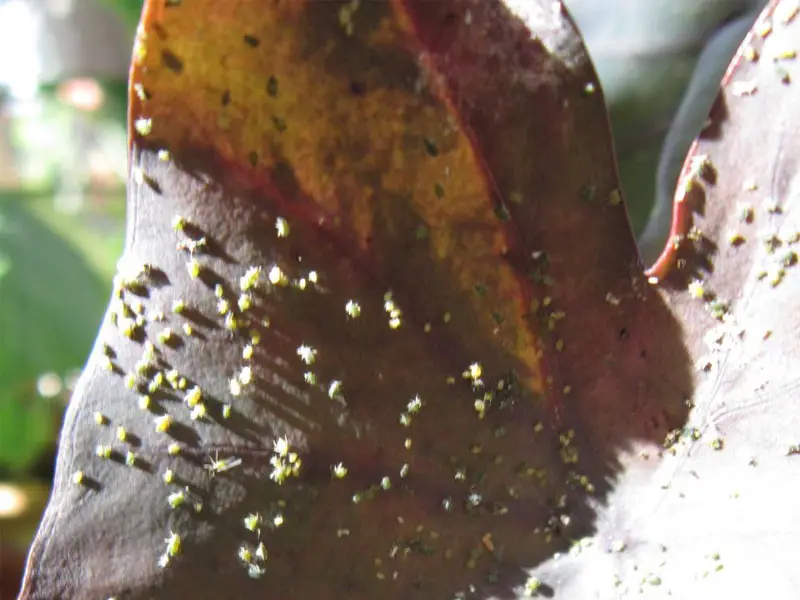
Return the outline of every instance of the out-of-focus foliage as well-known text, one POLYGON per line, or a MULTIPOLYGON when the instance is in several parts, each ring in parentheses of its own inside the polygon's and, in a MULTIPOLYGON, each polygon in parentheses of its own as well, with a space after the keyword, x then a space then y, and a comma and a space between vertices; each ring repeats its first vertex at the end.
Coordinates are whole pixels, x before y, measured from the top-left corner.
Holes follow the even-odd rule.
POLYGON ((141 12, 143 0, 98 0, 99 3, 109 7, 116 11, 123 19, 127 27, 132 31, 136 28, 141 12))
MULTIPOLYGON (((79 48, 81 36, 67 26, 73 10, 79 10, 93 22, 107 20, 109 29, 90 32, 92 44, 113 37, 116 44, 128 48, 131 42, 114 34, 120 19, 107 11, 92 17, 91 2, 80 1, 60 8, 53 3, 28 3, 17 0, 2 7, 5 48, 17 38, 27 40, 27 50, 14 58, 6 52, 1 60, 16 62, 0 70, 0 86, 3 98, 0 104, 0 429, 0 476, 24 481, 35 469, 38 477, 48 477, 47 454, 52 452, 71 376, 81 368, 101 318, 110 279, 121 251, 124 207, 126 84, 126 68, 104 80, 74 78, 93 68, 81 64, 87 48, 79 48), (65 22, 52 32, 46 26, 66 8, 65 22), (58 52, 57 62, 69 72, 53 71, 53 52, 58 52), (36 91, 23 84, 38 81, 36 91)), ((104 51, 93 45, 91 52, 104 51)))
MULTIPOLYGON (((577 22, 602 83, 611 118, 622 183, 634 227, 637 232, 643 229, 657 195, 662 205, 670 203, 675 179, 690 142, 698 134, 718 89, 719 80, 740 41, 766 0, 603 0, 565 0, 577 22), (687 93, 687 86, 696 68, 698 84, 687 93), (657 178, 659 160, 668 164, 663 175, 657 178), (682 101, 680 120, 673 124, 673 120, 682 101), (672 126, 671 137, 663 149, 666 133, 672 126)), ((669 219, 668 214, 660 212, 659 217, 669 219)))
MULTIPOLYGON (((43 447, 50 443, 60 421, 60 404, 38 398, 37 380, 49 372, 61 377, 82 365, 94 337, 107 294, 107 285, 97 269, 93 269, 78 250, 31 210, 31 201, 5 194, 0 205, 0 249, 4 269, 0 277, 0 408, 0 462, 14 474, 29 467, 43 447)), ((104 251, 94 248, 99 255, 104 251)))

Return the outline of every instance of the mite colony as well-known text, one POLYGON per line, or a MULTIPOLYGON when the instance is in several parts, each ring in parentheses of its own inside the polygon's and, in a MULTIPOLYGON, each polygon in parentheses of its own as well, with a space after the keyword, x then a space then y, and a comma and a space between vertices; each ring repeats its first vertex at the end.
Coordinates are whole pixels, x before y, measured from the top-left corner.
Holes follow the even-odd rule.
MULTIPOLYGON (((142 355, 129 371, 116 362, 116 351, 104 343, 99 366, 122 379, 126 388, 136 394, 139 409, 146 414, 154 432, 162 436, 169 457, 180 457, 184 447, 173 438, 176 428, 199 423, 211 424, 235 418, 241 402, 256 394, 260 376, 254 359, 271 324, 259 311, 259 294, 319 291, 321 275, 314 270, 297 271, 294 264, 249 265, 231 285, 214 284, 215 320, 241 343, 241 364, 235 372, 226 375, 228 397, 220 404, 202 386, 167 363, 165 350, 181 348, 185 339, 198 336, 198 326, 187 319, 193 309, 184 298, 173 298, 168 312, 148 311, 142 299, 158 277, 158 265, 125 263, 114 281, 114 293, 109 318, 122 337, 141 344, 142 355), (165 394, 180 399, 180 409, 166 411, 157 400, 165 394)), ((446 379, 449 386, 461 385, 471 396, 470 413, 477 423, 491 425, 493 438, 501 438, 508 432, 491 417, 510 400, 518 382, 513 374, 490 381, 477 359, 446 379)), ((284 502, 242 516, 242 541, 234 556, 249 577, 257 580, 268 573, 268 535, 285 525, 284 502)), ((455 457, 449 468, 453 482, 463 482, 463 496, 447 495, 439 500, 442 513, 504 516, 519 493, 516 481, 507 487, 509 502, 485 498, 475 474, 455 457)), ((713 355, 733 344, 744 334, 733 318, 730 304, 717 296, 709 284, 699 276, 688 283, 688 295, 703 304, 720 325, 706 336, 713 355)), ((213 241, 187 215, 176 215, 171 222, 177 251, 185 256, 186 277, 200 285, 211 272, 205 257, 213 241)), ((115 461, 137 470, 146 459, 138 455, 135 432, 98 411, 91 415, 95 424, 109 433, 94 449, 94 458, 109 464, 115 461)), ((800 240, 800 233, 776 231, 763 234, 761 242, 766 260, 758 278, 777 288, 798 260, 795 247, 800 240)), ((293 358, 307 385, 322 391, 331 400, 344 405, 346 388, 342 379, 325 380, 317 369, 328 357, 309 339, 297 345, 293 358)), ((304 479, 303 458, 288 436, 275 436, 268 460, 269 479, 275 486, 289 486, 304 479)), ((543 332, 542 346, 560 353, 569 348, 557 331, 568 315, 557 307, 556 295, 543 294, 530 301, 530 316, 543 332)), ((416 472, 410 459, 399 464, 394 472, 377 475, 366 488, 357 488, 350 497, 353 506, 408 491, 416 472)), ((160 471, 166 506, 171 511, 203 512, 203 492, 185 483, 177 466, 160 471)), ((728 246, 735 249, 751 243, 747 226, 759 219, 783 214, 780 204, 768 199, 764 205, 742 204, 738 224, 727 233, 728 246)), ((396 415, 404 452, 412 450, 415 427, 433 400, 411 392, 396 415)), ((580 459, 573 429, 558 435, 558 453, 568 469, 567 487, 592 494, 596 487, 576 469, 580 459)), ((167 568, 192 544, 188 533, 170 529, 153 556, 158 567, 167 568)), ((548 542, 571 524, 566 493, 555 497, 552 516, 534 531, 548 542)), ((411 325, 393 290, 383 293, 381 318, 392 332, 411 325)), ((531 253, 530 280, 546 292, 555 285, 547 252, 540 250, 531 253)), ((243 457, 213 455, 202 468, 209 480, 245 470, 243 457)), ((493 531, 481 531, 464 566, 473 570, 482 556, 499 554, 502 543, 493 531)), ((681 184, 685 195, 708 180, 715 167, 708 156, 697 156, 681 184)), ((342 297, 338 316, 355 328, 369 316, 370 301, 342 297)), ((355 467, 340 460, 329 465, 331 485, 343 489, 356 479, 355 467)), ((775 23, 789 23, 797 16, 797 2, 783 2, 773 21, 760 23, 759 36, 769 37, 775 23)), ((388 549, 388 558, 402 557, 424 546, 424 554, 440 551, 417 538, 413 543, 393 543, 388 549)), ((549 473, 521 463, 514 471, 518 480, 545 486, 549 473)), ((338 16, 345 34, 353 36, 357 1, 344 4, 338 16)), ((280 215, 273 222, 276 245, 292 238, 292 223, 280 215)), ((132 123, 137 136, 155 136, 159 123, 141 116, 132 123)), ((379 581, 399 578, 400 572, 376 557, 374 576, 379 581)), ((673 449, 677 440, 698 440, 702 433, 694 427, 669 435, 664 445, 673 449)), ((546 388, 567 402, 574 386, 546 377, 546 388)), ((527 598, 541 594, 543 583, 531 574, 518 591, 527 598)), ((625 290, 607 291, 604 300, 610 310, 622 310, 625 290)), ((156 179, 135 166, 133 172, 135 184, 160 189, 156 179)), ((702 240, 704 233, 695 229, 672 240, 675 248, 702 240)), ((732 85, 734 95, 754 95, 759 92, 755 82, 739 81, 732 85)), ((443 154, 435 139, 424 137, 422 150, 433 160, 443 154)), ((146 35, 138 35, 133 62, 141 64, 146 54, 146 35)), ((85 489, 94 482, 82 469, 72 473, 72 483, 85 489)), ((277 77, 270 76, 265 89, 271 98, 279 97, 281 86, 277 77)), ((471 457, 486 456, 486 442, 474 441, 467 450, 471 457)), ((776 61, 796 58, 795 48, 778 48, 772 56, 776 61)), ((150 95, 139 82, 132 86, 145 111, 150 95)), ((430 234, 425 224, 414 228, 414 240, 426 240, 430 234)), ((492 291, 481 281, 474 283, 475 297, 484 297, 492 291)), ((546 428, 541 421, 530 425, 530 437, 537 438, 546 428)), ((611 541, 609 550, 619 554, 627 549, 624 540, 611 541)), ((446 192, 444 183, 436 182, 433 197, 443 201, 446 192)), ((616 189, 608 197, 609 206, 622 205, 622 196, 616 189)), ((285 132, 289 124, 281 117, 272 117, 277 132, 285 132)), ((242 42, 253 49, 259 47, 260 39, 246 34, 242 42)), ((495 214, 501 222, 510 219, 508 208, 500 205, 495 214)), ((340 526, 333 532, 338 539, 351 537, 351 529, 340 526)), ((521 192, 513 192, 508 200, 511 206, 525 202, 521 192)), ((757 181, 745 181, 742 188, 750 194, 759 190, 757 181)), ((713 449, 722 451, 725 441, 719 436, 710 441, 713 449)), ((592 201, 597 190, 587 185, 583 201, 592 201)), ((169 149, 158 151, 159 161, 172 161, 169 149)), ((454 316, 449 311, 439 316, 443 325, 449 325, 454 316)), ((420 325, 425 334, 433 332, 433 320, 420 325)), ((661 583, 658 574, 645 576, 652 586, 661 583)), ((703 360, 701 370, 712 370, 714 359, 703 360)), ((749 61, 760 60, 753 49, 745 55, 749 61)), ((454 558, 450 548, 441 551, 446 559, 454 558)), ((493 463, 501 466, 504 456, 494 456, 493 463)), ((174 69, 176 56, 164 63, 174 69)), ((504 316, 493 315, 499 326, 504 316)), ((259 160, 256 155, 250 157, 254 167, 259 160)), ((431 540, 438 539, 439 533, 431 531, 431 540)), ((788 453, 798 453, 796 445, 788 453)))

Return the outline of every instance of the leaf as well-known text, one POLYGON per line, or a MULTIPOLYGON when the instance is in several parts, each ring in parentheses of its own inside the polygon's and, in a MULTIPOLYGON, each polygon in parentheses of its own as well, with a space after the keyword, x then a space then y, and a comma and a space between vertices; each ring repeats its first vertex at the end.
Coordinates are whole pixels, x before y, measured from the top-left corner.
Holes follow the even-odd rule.
POLYGON ((678 247, 669 245, 649 274, 660 278, 687 331, 687 344, 698 365, 691 417, 679 446, 659 459, 640 460, 633 456, 598 518, 598 529, 586 552, 546 563, 536 572, 565 598, 612 597, 641 590, 648 598, 675 597, 753 598, 767 588, 772 598, 793 598, 800 584, 794 562, 785 549, 798 532, 797 402, 797 299, 798 165, 800 146, 794 134, 800 122, 797 53, 800 28, 797 2, 772 2, 746 39, 724 79, 722 92, 711 114, 711 124, 693 146, 682 173, 671 235, 678 247), (618 552, 608 554, 612 539, 618 552))
POLYGON ((737 47, 765 4, 766 0, 652 0, 645 2, 626 0, 567 0, 566 4, 574 16, 598 72, 609 108, 622 185, 626 195, 631 220, 647 263, 652 262, 662 247, 669 227, 672 194, 677 176, 690 144, 699 131, 715 97, 719 82, 737 47), (649 229, 644 233, 655 200, 656 214, 649 229), (659 152, 663 146, 663 157, 659 160, 659 152), (665 222, 664 229, 655 229, 665 222))
MULTIPOLYGON (((130 214, 123 268, 111 305, 64 423, 53 495, 31 552, 21 598, 261 598, 269 594, 289 598, 520 597, 538 585, 529 572, 593 533, 597 512, 633 468, 628 454, 659 447, 668 432, 686 423, 694 369, 682 328, 662 291, 646 282, 616 179, 608 122, 599 84, 568 15, 550 2, 457 1, 372 3, 152 1, 146 5, 132 69, 130 214), (261 541, 269 557, 255 556, 261 541)), ((540 592, 563 595, 561 575, 541 579, 540 592)))
POLYGON ((0 464, 12 473, 19 473, 37 459, 42 449, 51 443, 61 414, 60 407, 37 397, 36 381, 39 376, 53 372, 60 376, 81 367, 92 341, 103 306, 104 286, 80 255, 30 212, 24 201, 5 197, 0 204, 0 255, 5 266, 0 277, 0 406, 0 464))
POLYGON ((705 128, 707 116, 718 94, 719 84, 731 59, 756 20, 757 14, 747 14, 722 26, 707 44, 699 58, 698 64, 664 141, 663 148, 659 159, 655 190, 655 201, 647 224, 639 238, 640 250, 646 262, 653 262, 665 244, 669 232, 672 210, 672 199, 683 162, 693 140, 705 128))

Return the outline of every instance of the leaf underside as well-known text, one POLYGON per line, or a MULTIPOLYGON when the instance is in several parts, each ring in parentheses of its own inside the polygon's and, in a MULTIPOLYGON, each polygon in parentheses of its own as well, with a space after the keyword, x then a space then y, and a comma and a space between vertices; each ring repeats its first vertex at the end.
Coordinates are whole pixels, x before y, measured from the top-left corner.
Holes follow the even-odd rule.
MULTIPOLYGON (((22 598, 375 598, 515 598, 541 581, 540 593, 563 598, 616 597, 615 572, 632 589, 639 585, 638 554, 608 554, 618 538, 649 559, 667 525, 676 549, 702 546, 689 532, 701 514, 732 516, 709 505, 720 484, 700 498, 692 492, 708 480, 765 473, 735 458, 732 448, 751 442, 785 470, 792 466, 778 437, 770 447, 774 414, 788 431, 791 388, 784 344, 793 327, 775 327, 769 340, 740 336, 707 373, 696 372, 705 333, 715 324, 706 302, 689 297, 683 272, 703 257, 664 270, 659 287, 646 282, 619 194, 602 95, 569 17, 550 2, 526 2, 524 9, 497 1, 352 3, 159 1, 146 5, 131 75, 131 172, 125 278, 117 281, 105 323, 69 409, 62 433, 54 494, 31 552, 22 598), (681 438, 680 428, 714 412, 729 441, 721 453, 684 442, 662 452, 664 441, 681 438), (783 392, 756 408, 722 393, 764 380, 783 392), (738 416, 763 415, 762 430, 750 435, 738 416), (167 497, 186 489, 184 503, 171 509, 167 497), (248 530, 248 514, 261 523, 248 530), (269 556, 255 555, 261 541, 269 556)), ((756 281, 757 243, 726 252, 718 241, 706 279, 739 322, 786 317, 792 277, 775 286, 756 281), (765 312, 759 299, 779 302, 765 312)), ((706 187, 707 211, 693 217, 713 241, 731 217, 732 192, 722 172, 745 148, 737 141, 755 127, 751 106, 766 96, 791 120, 790 85, 769 86, 750 97, 728 100, 729 131, 713 142, 718 179, 706 187)), ((660 589, 695 590, 679 560, 660 589)), ((773 156, 763 168, 793 174, 794 162, 773 156)), ((786 209, 772 223, 791 216, 790 186, 778 188, 786 209)), ((725 538, 727 544, 752 543, 755 529, 725 538)), ((796 140, 782 137, 780 148, 797 149, 796 140)), ((763 60, 736 68, 765 69, 763 60)))

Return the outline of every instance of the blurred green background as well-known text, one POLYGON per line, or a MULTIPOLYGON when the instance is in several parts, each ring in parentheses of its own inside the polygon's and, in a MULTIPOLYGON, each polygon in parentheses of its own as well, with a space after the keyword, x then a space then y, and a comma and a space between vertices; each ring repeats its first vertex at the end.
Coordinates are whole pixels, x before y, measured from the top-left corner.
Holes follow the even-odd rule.
MULTIPOLYGON (((110 293, 112 276, 123 245, 125 207, 127 63, 142 0, 0 0, 0 600, 16 597, 24 556, 48 496, 58 432, 63 411, 95 336, 110 293)), ((566 0, 586 38, 602 80, 611 113, 624 190, 635 230, 641 231, 656 193, 656 169, 664 137, 684 94, 701 50, 721 27, 756 7, 761 0, 566 0)), ((727 64, 731 50, 720 50, 714 64, 727 64)), ((709 99, 698 100, 701 114, 709 99)))

